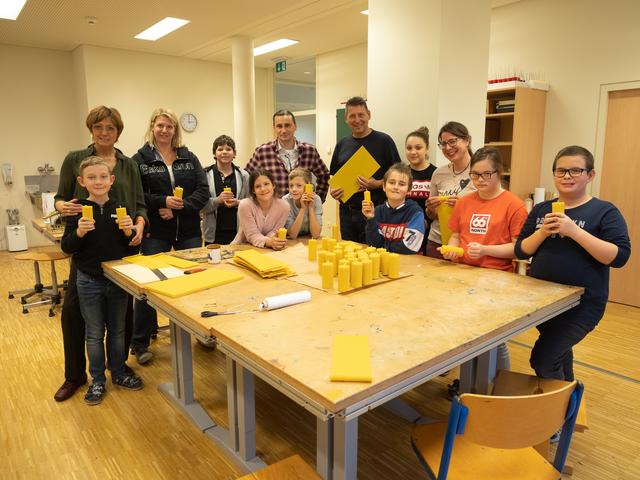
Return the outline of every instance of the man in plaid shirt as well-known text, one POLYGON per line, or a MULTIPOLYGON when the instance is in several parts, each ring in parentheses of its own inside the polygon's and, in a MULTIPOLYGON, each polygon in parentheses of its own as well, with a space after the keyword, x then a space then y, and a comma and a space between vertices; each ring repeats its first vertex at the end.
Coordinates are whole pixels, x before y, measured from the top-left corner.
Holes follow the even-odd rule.
POLYGON ((278 194, 280 198, 288 192, 288 173, 295 168, 304 168, 311 172, 316 185, 315 191, 324 203, 328 190, 329 170, 322 160, 316 148, 310 144, 298 141, 294 135, 297 127, 294 115, 289 110, 279 110, 273 116, 273 126, 276 133, 276 140, 265 143, 256 148, 252 157, 245 169, 250 172, 259 168, 265 169, 273 173, 278 194))

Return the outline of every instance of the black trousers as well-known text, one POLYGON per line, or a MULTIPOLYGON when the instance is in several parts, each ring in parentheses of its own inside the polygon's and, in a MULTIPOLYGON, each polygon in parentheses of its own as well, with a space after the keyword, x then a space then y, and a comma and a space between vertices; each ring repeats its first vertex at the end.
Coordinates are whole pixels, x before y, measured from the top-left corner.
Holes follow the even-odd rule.
MULTIPOLYGON (((85 333, 85 323, 81 314, 78 293, 76 284, 77 270, 75 263, 72 258, 69 278, 61 315, 61 325, 62 329, 65 364, 65 380, 75 382, 82 382, 86 376, 85 333)), ((133 319, 133 298, 129 295, 125 326, 125 342, 128 351, 132 333, 133 319)))
POLYGON ((360 209, 351 208, 341 203, 339 208, 340 216, 340 232, 342 240, 347 240, 356 242, 366 244, 366 235, 365 231, 366 225, 366 219, 360 209))

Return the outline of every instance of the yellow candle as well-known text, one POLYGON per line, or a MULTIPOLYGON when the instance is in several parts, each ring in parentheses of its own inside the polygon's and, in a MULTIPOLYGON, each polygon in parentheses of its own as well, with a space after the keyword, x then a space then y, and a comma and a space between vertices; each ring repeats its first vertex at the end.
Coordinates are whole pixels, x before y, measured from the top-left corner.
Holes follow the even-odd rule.
POLYGON ((367 285, 371 284, 373 280, 372 273, 372 264, 371 260, 367 259, 363 260, 362 259, 363 277, 363 285, 367 285))
POLYGON ((318 271, 321 275, 322 271, 322 265, 325 261, 327 251, 321 250, 317 253, 318 267, 318 271))
POLYGON ((337 242, 339 235, 339 231, 338 226, 339 225, 336 224, 332 225, 332 236, 337 242))
POLYGON ((174 196, 181 199, 183 198, 183 188, 178 186, 176 186, 174 190, 174 196))
POLYGON ((358 261, 351 262, 351 284, 353 288, 362 288, 363 267, 362 263, 358 261))
POLYGON ((441 252, 442 254, 449 253, 455 253, 459 256, 463 256, 464 252, 463 248, 447 245, 442 245, 441 248, 441 252))
POLYGON ((322 243, 322 249, 327 251, 329 250, 328 243, 329 237, 322 237, 321 241, 322 243))
POLYGON ((374 280, 379 278, 380 270, 380 254, 376 252, 377 253, 372 253, 368 256, 372 264, 372 279, 374 280))
POLYGON ((370 246, 365 249, 365 251, 368 255, 369 254, 373 253, 377 251, 376 247, 370 246))
POLYGON ((310 239, 308 242, 308 260, 313 261, 317 260, 316 259, 317 253, 317 240, 315 239, 310 239))
POLYGON ((384 276, 389 274, 389 252, 385 251, 380 254, 380 264, 381 272, 384 276))
POLYGON ((565 203, 560 201, 557 201, 552 203, 552 213, 559 213, 564 214, 565 212, 565 203))
POLYGON ((344 251, 342 248, 338 248, 336 247, 333 251, 336 257, 336 259, 338 262, 344 258, 344 251))
POLYGON ((328 248, 326 248, 330 251, 332 251, 335 249, 336 245, 337 242, 335 238, 327 238, 327 244, 328 248))
MULTIPOLYGON (((119 226, 121 221, 127 214, 127 211, 125 207, 117 207, 116 210, 117 222, 119 226)), ((123 229, 126 235, 130 235, 131 234, 131 230, 132 229, 128 228, 127 229, 123 229)))
POLYGON ((399 273, 400 255, 396 253, 388 253, 388 274, 389 278, 399 278, 399 273))
POLYGON ((321 277, 322 275, 322 289, 333 289, 333 270, 334 266, 332 262, 327 262, 322 263, 321 277))
POLYGON ((232 189, 229 187, 224 187, 223 191, 226 192, 232 192, 232 189))
POLYGON ((84 218, 93 220, 93 207, 90 205, 83 205, 82 208, 82 217, 84 218))
POLYGON ((287 231, 287 229, 285 228, 279 228, 277 234, 279 239, 286 239, 287 231))
POLYGON ((364 193, 364 201, 369 202, 371 202, 371 192, 369 190, 365 190, 364 193))
POLYGON ((336 258, 334 253, 332 252, 326 252, 325 257, 325 263, 330 262, 334 265, 333 273, 334 277, 338 272, 338 266, 336 258))
POLYGON ((347 291, 349 289, 350 277, 350 266, 346 262, 342 261, 338 268, 338 290, 341 292, 347 291))
POLYGON ((306 186, 305 187, 304 192, 307 193, 313 193, 313 184, 309 183, 304 185, 306 186))

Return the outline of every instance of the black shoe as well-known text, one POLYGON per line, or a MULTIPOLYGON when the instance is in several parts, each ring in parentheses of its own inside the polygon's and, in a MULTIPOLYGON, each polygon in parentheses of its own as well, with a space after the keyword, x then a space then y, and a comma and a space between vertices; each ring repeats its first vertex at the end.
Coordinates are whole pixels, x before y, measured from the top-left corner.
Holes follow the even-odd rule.
POLYGON ((75 393, 77 389, 86 384, 87 380, 86 376, 78 382, 74 382, 66 380, 54 395, 54 400, 58 402, 64 401, 70 398, 75 393))
POLYGON ((125 374, 116 378, 112 378, 112 382, 119 387, 124 388, 130 390, 138 390, 142 389, 144 385, 142 379, 135 375, 125 374))
POLYGON ((153 354, 145 347, 137 346, 133 349, 133 353, 136 357, 138 364, 142 365, 148 362, 153 358, 153 354))
POLYGON ((460 383, 459 379, 455 379, 452 383, 447 386, 447 397, 451 402, 455 396, 459 396, 460 394, 460 383))
POLYGON ((101 403, 106 393, 106 387, 104 383, 94 383, 90 385, 84 398, 86 404, 91 405, 96 405, 101 403))

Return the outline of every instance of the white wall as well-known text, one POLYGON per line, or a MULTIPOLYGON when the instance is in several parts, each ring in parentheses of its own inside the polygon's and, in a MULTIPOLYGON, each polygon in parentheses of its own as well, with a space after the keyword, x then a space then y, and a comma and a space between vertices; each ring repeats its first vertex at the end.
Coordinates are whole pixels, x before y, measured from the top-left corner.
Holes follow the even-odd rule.
MULTIPOLYGON (((572 144, 581 145, 594 152, 599 104, 600 85, 640 80, 640 3, 636 0, 616 0, 608 2, 597 0, 524 0, 493 10, 492 20, 489 71, 503 70, 509 66, 530 72, 541 72, 550 85, 547 104, 542 166, 542 185, 550 189, 553 185, 551 170, 553 158, 562 147, 572 144)), ((623 161, 639 161, 636 159, 619 159, 623 161)))

